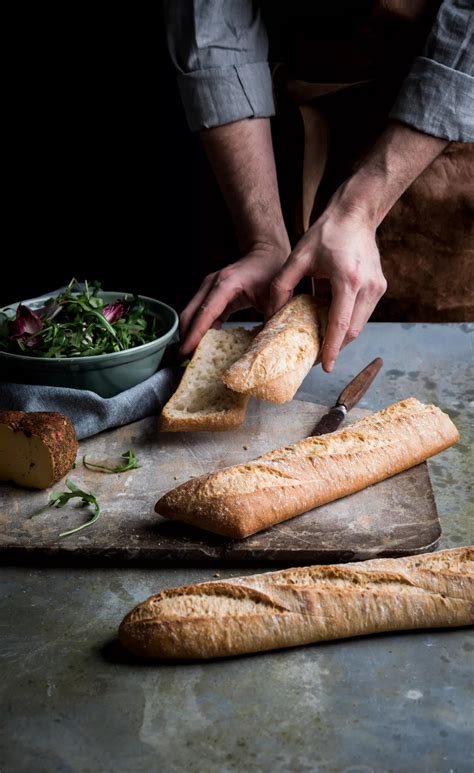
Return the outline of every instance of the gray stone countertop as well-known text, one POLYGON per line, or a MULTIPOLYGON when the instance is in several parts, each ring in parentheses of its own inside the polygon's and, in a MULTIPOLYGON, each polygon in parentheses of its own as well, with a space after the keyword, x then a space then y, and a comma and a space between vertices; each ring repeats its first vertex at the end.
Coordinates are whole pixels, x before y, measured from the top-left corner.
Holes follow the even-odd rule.
MULTIPOLYGON (((4 567, 1 572, 0 619, 1 688, 0 773, 49 772, 220 771, 283 771, 329 773, 378 773, 391 772, 462 773, 474 770, 473 743, 474 686, 473 675, 474 636, 472 629, 418 632, 360 638, 207 663, 182 665, 138 665, 125 658, 114 642, 118 626, 126 611, 149 595, 172 585, 232 576, 269 568, 58 568, 4 567)), ((473 543, 474 496, 472 491, 474 395, 474 324, 409 324, 369 323, 361 337, 343 352, 334 373, 328 376, 316 367, 304 383, 299 397, 330 405, 350 378, 376 356, 383 356, 385 365, 360 407, 377 409, 410 395, 447 409, 461 431, 461 443, 429 462, 443 533, 440 549, 473 543)))

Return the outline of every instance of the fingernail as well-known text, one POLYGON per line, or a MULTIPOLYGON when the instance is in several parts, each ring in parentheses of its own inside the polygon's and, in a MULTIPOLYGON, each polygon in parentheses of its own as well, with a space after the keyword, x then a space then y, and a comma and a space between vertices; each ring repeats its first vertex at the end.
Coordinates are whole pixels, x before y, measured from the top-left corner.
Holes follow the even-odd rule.
POLYGON ((332 360, 328 363, 326 368, 327 372, 331 372, 333 369, 335 364, 335 360, 332 360))

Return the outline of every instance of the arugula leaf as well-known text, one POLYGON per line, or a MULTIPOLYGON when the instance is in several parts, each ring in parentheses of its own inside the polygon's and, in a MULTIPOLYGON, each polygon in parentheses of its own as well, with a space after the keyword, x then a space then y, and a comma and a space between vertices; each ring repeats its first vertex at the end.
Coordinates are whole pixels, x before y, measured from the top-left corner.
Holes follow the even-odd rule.
POLYGON ((82 500, 83 505, 92 506, 93 513, 92 517, 88 521, 76 528, 63 532, 59 534, 60 539, 78 532, 87 527, 91 526, 99 517, 101 513, 100 507, 96 498, 93 494, 86 492, 81 489, 70 479, 66 479, 66 487, 70 490, 63 492, 56 492, 52 494, 46 506, 33 515, 32 518, 37 517, 50 507, 55 507, 60 508, 66 505, 71 499, 78 498, 82 500))
POLYGON ((85 455, 83 457, 83 465, 88 469, 95 470, 107 473, 121 473, 132 469, 136 469, 141 467, 133 449, 130 449, 126 452, 120 455, 125 460, 124 463, 115 467, 109 467, 104 465, 88 462, 85 455))

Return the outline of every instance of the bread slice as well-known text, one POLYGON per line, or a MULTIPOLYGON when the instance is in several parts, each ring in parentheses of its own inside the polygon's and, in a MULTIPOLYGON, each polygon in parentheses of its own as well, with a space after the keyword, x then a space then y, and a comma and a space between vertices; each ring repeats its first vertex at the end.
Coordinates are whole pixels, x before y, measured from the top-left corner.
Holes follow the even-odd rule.
POLYGON ((316 360, 321 349, 326 325, 326 310, 317 308, 316 300, 310 295, 300 295, 293 298, 269 320, 242 357, 229 367, 223 375, 223 381, 232 390, 276 403, 283 403, 291 400, 316 360))
POLYGON ((254 332, 241 328, 216 330, 211 328, 202 339, 185 371, 178 388, 163 409, 159 421, 159 430, 164 431, 223 431, 239 427, 244 421, 248 400, 248 396, 232 392, 222 382, 222 373, 246 351, 254 336, 254 332))
POLYGON ((290 446, 266 453, 254 460, 197 477, 171 490, 157 502, 155 509, 160 515, 194 525, 225 536, 243 538, 277 523, 357 491, 420 463, 456 443, 460 436, 449 416, 433 405, 426 405, 411 397, 331 434, 308 438, 290 446))
POLYGON ((141 603, 126 616, 120 627, 119 634, 122 644, 135 654, 144 658, 178 659, 224 657, 368 634, 403 630, 474 625, 474 547, 461 547, 432 554, 394 559, 375 559, 354 564, 306 567, 167 589, 141 603))

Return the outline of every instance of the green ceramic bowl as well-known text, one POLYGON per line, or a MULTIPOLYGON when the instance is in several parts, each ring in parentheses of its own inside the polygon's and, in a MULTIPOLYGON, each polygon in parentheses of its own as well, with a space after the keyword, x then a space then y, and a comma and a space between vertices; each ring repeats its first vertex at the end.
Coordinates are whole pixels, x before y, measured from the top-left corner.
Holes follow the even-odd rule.
MULTIPOLYGON (((160 314, 167 332, 155 340, 124 351, 92 356, 63 358, 42 358, 13 354, 0 351, 0 381, 66 387, 84 390, 90 390, 106 398, 111 397, 147 379, 156 372, 168 344, 172 341, 178 327, 178 315, 173 308, 157 300, 143 296, 139 296, 160 314)), ((101 297, 108 303, 127 297, 127 293, 115 292, 100 292, 101 297)), ((45 296, 22 302, 34 310, 41 308, 50 294, 45 296)), ((20 304, 16 303, 4 308, 15 309, 20 304)))

